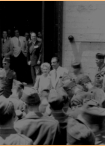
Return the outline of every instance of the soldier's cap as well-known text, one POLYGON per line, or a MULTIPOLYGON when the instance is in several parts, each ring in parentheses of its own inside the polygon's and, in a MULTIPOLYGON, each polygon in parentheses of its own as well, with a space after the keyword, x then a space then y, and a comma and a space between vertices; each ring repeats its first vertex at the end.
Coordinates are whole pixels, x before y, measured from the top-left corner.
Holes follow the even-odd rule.
POLYGON ((67 143, 70 145, 81 145, 79 144, 84 145, 91 145, 95 144, 95 139, 94 135, 90 129, 84 124, 81 122, 79 122, 79 121, 72 118, 71 117, 68 121, 67 128, 67 143))
MULTIPOLYGON (((14 106, 12 102, 13 101, 11 101, 8 99, 2 96, 0 96, 0 118, 1 120, 2 116, 6 116, 8 118, 8 116, 10 116, 14 115, 12 114, 15 113, 14 106)), ((10 119, 6 119, 8 120, 10 119)), ((11 117, 11 118, 12 118, 13 117, 11 117)))
POLYGON ((91 78, 90 80, 89 76, 85 75, 83 76, 78 80, 77 84, 85 84, 91 82, 91 78))
POLYGON ((105 117, 105 108, 100 107, 96 106, 91 107, 87 106, 89 107, 85 107, 83 113, 83 114, 87 114, 91 116, 94 116, 92 115, 99 117, 105 117))
POLYGON ((10 58, 8 57, 4 57, 2 62, 5 63, 10 63, 10 58))
POLYGON ((68 100, 68 96, 66 92, 65 92, 63 88, 60 88, 56 90, 54 89, 52 89, 49 94, 48 101, 50 104, 51 108, 55 109, 59 109, 57 108, 62 109, 64 105, 68 100), (56 104, 56 108, 55 106, 56 104))
POLYGON ((105 57, 105 55, 101 53, 97 53, 96 56, 97 59, 104 59, 105 57))
POLYGON ((76 69, 80 69, 81 67, 81 63, 79 62, 73 62, 72 65, 73 68, 76 69))
POLYGON ((65 90, 69 89, 67 90, 71 89, 70 90, 74 88, 76 85, 76 83, 74 79, 73 81, 71 81, 63 87, 65 90))
POLYGON ((55 89, 51 89, 50 94, 49 92, 48 102, 51 103, 57 101, 58 101, 62 102, 68 98, 68 96, 66 92, 65 92, 63 88, 60 88, 56 90, 55 89))
POLYGON ((40 99, 39 95, 35 92, 35 90, 29 87, 26 87, 23 91, 23 96, 22 94, 21 100, 27 104, 28 105, 36 105, 40 103, 40 99))

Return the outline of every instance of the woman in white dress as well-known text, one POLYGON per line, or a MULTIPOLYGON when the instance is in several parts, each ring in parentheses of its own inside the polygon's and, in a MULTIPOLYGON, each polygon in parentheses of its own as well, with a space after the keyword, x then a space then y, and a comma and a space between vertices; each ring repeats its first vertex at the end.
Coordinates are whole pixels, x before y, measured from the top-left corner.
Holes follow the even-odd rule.
POLYGON ((49 76, 50 68, 50 64, 48 63, 43 63, 41 66, 41 68, 42 74, 38 76, 37 75, 36 81, 34 85, 34 89, 40 94, 42 91, 47 89, 50 90, 52 88, 50 74, 49 76))

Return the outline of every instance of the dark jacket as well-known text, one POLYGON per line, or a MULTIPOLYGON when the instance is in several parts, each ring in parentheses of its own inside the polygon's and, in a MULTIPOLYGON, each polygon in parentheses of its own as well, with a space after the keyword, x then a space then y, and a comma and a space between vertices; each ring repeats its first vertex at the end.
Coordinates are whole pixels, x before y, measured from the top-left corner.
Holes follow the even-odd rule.
POLYGON ((4 95, 7 99, 12 93, 11 89, 12 91, 13 80, 16 79, 16 73, 14 71, 10 70, 9 71, 4 79, 2 84, 2 88, 0 88, 0 95, 4 95))
POLYGON ((35 66, 36 65, 41 53, 41 42, 37 41, 36 42, 35 44, 32 44, 32 42, 29 43, 28 48, 27 57, 28 61, 31 61, 31 66, 35 66))
POLYGON ((11 129, 7 128, 9 129, 0 129, 0 145, 32 145, 33 144, 32 140, 25 136, 17 133, 15 130, 16 129, 11 129))
POLYGON ((15 124, 15 129, 19 131, 20 133, 25 135, 32 139, 35 142, 32 144, 37 145, 57 145, 62 143, 59 140, 60 136, 59 125, 58 121, 57 121, 54 119, 50 117, 46 116, 45 117, 43 116, 39 113, 34 113, 32 114, 28 114, 24 119, 20 120, 16 123, 15 124))

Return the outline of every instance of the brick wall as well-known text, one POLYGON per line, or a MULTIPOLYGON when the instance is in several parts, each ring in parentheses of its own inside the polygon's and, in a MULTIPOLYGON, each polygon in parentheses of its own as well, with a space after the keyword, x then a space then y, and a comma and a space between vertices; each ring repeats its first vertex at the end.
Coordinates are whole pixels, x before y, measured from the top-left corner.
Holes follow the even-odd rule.
POLYGON ((81 61, 83 66, 84 72, 88 73, 92 79, 94 79, 94 75, 96 71, 95 56, 96 53, 99 52, 105 53, 105 1, 100 1, 102 2, 96 1, 71 1, 65 1, 63 5, 63 37, 62 60, 63 66, 67 67, 72 72, 71 66, 71 62, 74 60, 81 61), (75 39, 75 43, 73 44, 70 43, 68 39, 69 34, 70 35, 73 35, 75 39))

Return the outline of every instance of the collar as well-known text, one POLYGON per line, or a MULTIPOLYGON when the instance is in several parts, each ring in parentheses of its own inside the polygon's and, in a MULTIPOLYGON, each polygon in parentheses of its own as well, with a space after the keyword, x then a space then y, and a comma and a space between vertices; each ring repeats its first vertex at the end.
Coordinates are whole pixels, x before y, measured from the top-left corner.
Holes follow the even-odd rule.
POLYGON ((103 64, 99 69, 98 67, 98 71, 101 71, 105 66, 104 62, 103 64))
POLYGON ((59 65, 57 69, 53 69, 56 71, 57 71, 61 68, 60 67, 59 65))
POLYGON ((25 117, 27 119, 38 119, 42 117, 43 116, 40 112, 36 112, 32 111, 28 113, 25 117))
POLYGON ((16 134, 17 133, 15 129, 13 128, 5 128, 5 129, 0 127, 0 136, 4 139, 8 136, 12 134, 16 134))

